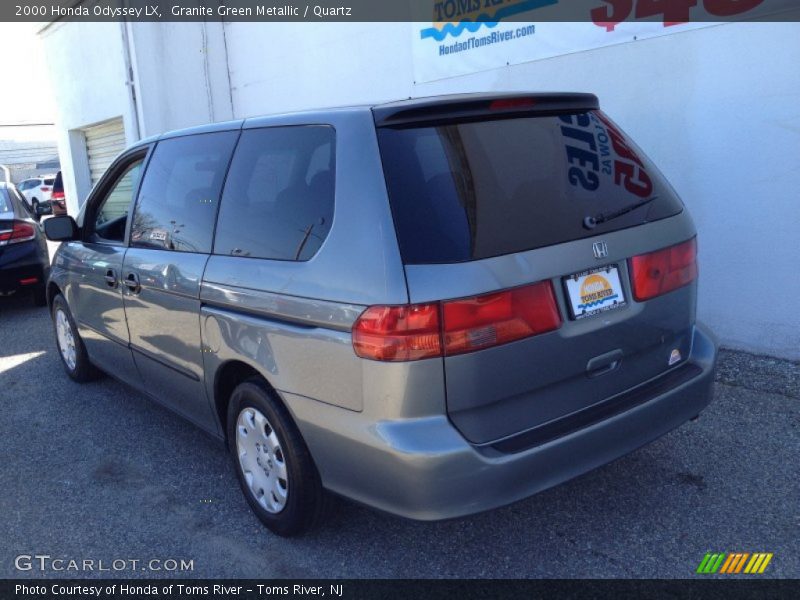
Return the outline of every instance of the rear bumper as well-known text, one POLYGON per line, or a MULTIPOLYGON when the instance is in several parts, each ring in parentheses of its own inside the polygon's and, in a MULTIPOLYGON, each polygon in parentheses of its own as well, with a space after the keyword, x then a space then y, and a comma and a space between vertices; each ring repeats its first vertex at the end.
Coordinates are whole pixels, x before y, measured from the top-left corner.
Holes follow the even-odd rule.
POLYGON ((49 267, 41 255, 36 241, 6 247, 0 258, 0 292, 7 293, 22 289, 34 288, 38 286, 45 285, 49 274, 49 267), (34 278, 38 281, 25 284, 21 283, 25 280, 34 278))
POLYGON ((341 410, 301 397, 285 395, 320 471, 325 486, 333 491, 379 509, 404 517, 421 520, 437 520, 462 516, 510 504, 580 475, 616 459, 658 438, 699 414, 710 402, 718 347, 710 332, 698 325, 694 331, 692 351, 686 365, 691 367, 691 377, 682 379, 672 387, 652 387, 658 391, 630 408, 587 426, 521 451, 506 454, 493 447, 477 447, 467 442, 444 416, 392 421, 372 421, 363 413, 341 414, 341 410))

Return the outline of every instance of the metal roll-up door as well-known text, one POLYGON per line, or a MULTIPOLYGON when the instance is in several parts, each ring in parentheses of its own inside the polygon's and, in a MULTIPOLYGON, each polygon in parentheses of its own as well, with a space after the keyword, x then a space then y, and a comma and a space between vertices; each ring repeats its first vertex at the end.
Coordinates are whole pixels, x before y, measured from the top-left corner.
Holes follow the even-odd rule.
POLYGON ((125 149, 125 133, 122 119, 118 118, 101 124, 84 129, 91 183, 92 187, 97 183, 116 156, 125 149))

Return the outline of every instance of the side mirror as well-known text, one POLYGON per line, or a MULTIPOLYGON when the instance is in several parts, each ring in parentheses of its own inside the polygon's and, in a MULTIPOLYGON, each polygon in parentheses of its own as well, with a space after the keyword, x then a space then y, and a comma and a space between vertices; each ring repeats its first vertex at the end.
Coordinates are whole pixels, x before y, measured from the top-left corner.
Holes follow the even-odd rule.
POLYGON ((68 241, 77 239, 78 235, 78 228, 76 223, 71 216, 58 216, 45 220, 44 225, 45 235, 49 241, 68 241))

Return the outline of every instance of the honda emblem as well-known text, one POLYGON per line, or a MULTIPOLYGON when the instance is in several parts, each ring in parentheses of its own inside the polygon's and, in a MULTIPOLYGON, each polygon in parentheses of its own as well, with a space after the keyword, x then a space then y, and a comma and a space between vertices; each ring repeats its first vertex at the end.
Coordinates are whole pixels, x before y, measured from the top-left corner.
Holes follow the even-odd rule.
POLYGON ((602 259, 608 257, 608 248, 606 242, 602 241, 600 242, 595 242, 593 245, 593 254, 596 259, 602 259))

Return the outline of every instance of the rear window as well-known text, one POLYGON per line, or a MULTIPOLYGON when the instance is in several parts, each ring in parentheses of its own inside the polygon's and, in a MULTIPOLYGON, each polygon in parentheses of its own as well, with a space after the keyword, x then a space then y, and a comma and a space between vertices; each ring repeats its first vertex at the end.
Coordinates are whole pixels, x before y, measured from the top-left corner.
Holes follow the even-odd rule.
POLYGON ((53 185, 54 182, 54 178, 48 178, 43 180, 44 185, 50 186, 53 185))
POLYGON ((391 207, 403 259, 406 264, 461 262, 515 253, 623 229, 678 214, 683 206, 665 179, 637 147, 600 110, 571 115, 511 118, 431 126, 378 129, 379 141, 391 207), (607 219, 589 228, 585 219, 602 215, 607 219), (626 212, 621 210, 639 204, 639 208, 626 212))

